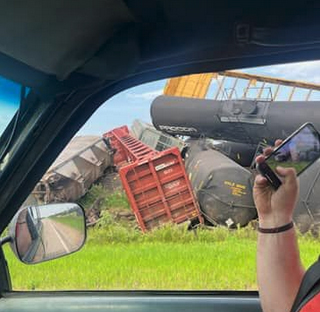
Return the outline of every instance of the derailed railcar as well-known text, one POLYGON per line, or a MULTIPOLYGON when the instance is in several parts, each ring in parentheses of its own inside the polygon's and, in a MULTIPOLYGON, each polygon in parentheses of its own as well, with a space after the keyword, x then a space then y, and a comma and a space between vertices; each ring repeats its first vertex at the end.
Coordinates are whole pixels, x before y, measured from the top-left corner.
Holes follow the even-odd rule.
POLYGON ((175 135, 183 135, 193 137, 199 137, 203 136, 219 140, 225 140, 256 145, 262 142, 269 144, 273 144, 276 139, 284 139, 305 122, 312 122, 320 130, 320 123, 319 114, 314 113, 320 109, 320 102, 315 101, 311 102, 300 101, 292 102, 282 101, 242 100, 227 100, 223 101, 166 96, 159 96, 153 102, 151 108, 151 115, 154 126, 159 130, 175 135))
POLYGON ((251 167, 253 163, 256 153, 258 149, 258 145, 228 141, 220 140, 214 140, 205 138, 199 139, 205 142, 206 146, 219 151, 240 165, 244 167, 251 167))
POLYGON ((253 177, 251 172, 238 164, 220 152, 207 145, 205 141, 201 140, 190 141, 190 146, 185 156, 185 165, 190 181, 199 203, 200 208, 205 219, 213 225, 224 225, 230 227, 244 226, 257 217, 257 213, 253 202, 252 191, 253 177))
POLYGON ((157 151, 162 151, 170 148, 175 146, 181 151, 185 148, 185 144, 183 140, 172 136, 166 133, 160 131, 156 129, 151 125, 144 122, 136 119, 133 123, 132 128, 131 126, 131 131, 134 137, 150 147, 157 151))
POLYGON ((98 136, 80 136, 74 138, 61 153, 56 160, 38 183, 26 201, 24 205, 33 204, 45 204, 55 202, 62 202, 75 201, 84 195, 95 181, 102 176, 106 168, 113 165, 112 152, 102 138, 98 136))

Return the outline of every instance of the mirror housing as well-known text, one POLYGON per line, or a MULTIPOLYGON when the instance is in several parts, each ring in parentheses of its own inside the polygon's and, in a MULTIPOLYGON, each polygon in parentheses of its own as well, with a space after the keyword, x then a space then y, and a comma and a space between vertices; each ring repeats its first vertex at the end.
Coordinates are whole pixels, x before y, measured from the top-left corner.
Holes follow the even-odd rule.
POLYGON ((11 238, 11 248, 19 260, 26 264, 34 264, 58 258, 75 252, 82 248, 86 239, 86 233, 85 214, 83 208, 77 204, 71 203, 56 203, 39 206, 28 206, 20 209, 9 224, 9 234, 11 238))

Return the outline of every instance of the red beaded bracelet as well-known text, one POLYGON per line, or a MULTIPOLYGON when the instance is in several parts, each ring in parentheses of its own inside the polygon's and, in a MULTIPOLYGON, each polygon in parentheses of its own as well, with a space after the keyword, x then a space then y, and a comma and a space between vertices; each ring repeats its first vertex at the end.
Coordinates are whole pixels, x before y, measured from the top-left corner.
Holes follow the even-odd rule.
POLYGON ((258 227, 258 231, 261 233, 269 234, 278 233, 286 231, 294 227, 293 221, 291 221, 291 222, 285 225, 279 227, 273 228, 264 228, 258 227))

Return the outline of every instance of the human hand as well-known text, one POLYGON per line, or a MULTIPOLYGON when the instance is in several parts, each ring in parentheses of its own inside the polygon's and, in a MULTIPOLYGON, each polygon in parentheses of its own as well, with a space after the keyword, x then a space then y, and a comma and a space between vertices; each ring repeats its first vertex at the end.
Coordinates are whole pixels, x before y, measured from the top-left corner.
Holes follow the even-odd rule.
MULTIPOLYGON (((299 187, 295 169, 293 168, 287 168, 277 167, 276 172, 283 184, 275 191, 268 182, 266 178, 259 174, 256 176, 253 191, 253 195, 259 218, 259 225, 266 228, 279 227, 292 221, 293 210, 294 210, 297 200, 299 187)), ((273 148, 268 148, 264 150, 264 155, 260 155, 256 158, 256 162, 260 163, 264 161, 266 156, 270 154, 273 150, 273 148)), ((281 140, 277 140, 274 146, 279 146, 282 142, 281 140)))

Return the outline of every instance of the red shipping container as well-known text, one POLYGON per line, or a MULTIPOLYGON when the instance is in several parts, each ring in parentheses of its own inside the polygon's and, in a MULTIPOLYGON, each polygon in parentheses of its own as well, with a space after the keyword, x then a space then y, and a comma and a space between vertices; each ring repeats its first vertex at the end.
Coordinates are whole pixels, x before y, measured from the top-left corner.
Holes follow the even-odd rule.
POLYGON ((120 168, 119 172, 121 180, 129 200, 131 207, 134 212, 140 227, 144 232, 169 222, 177 223, 181 223, 188 220, 198 219, 202 222, 199 208, 194 196, 189 180, 186 174, 184 165, 178 148, 174 147, 164 151, 155 153, 148 158, 145 158, 120 168))
POLYGON ((118 166, 122 164, 124 164, 128 162, 128 156, 126 148, 123 145, 119 139, 116 132, 121 133, 122 136, 129 135, 129 131, 127 126, 123 126, 106 133, 102 136, 109 139, 110 144, 115 151, 115 152, 113 156, 113 161, 114 165, 118 166))
POLYGON ((157 152, 153 150, 149 147, 133 137, 129 134, 129 130, 127 126, 123 126, 112 130, 108 132, 103 135, 104 137, 109 139, 111 146, 115 149, 115 153, 113 156, 113 163, 117 166, 122 166, 128 163, 136 161, 157 153, 157 152))

